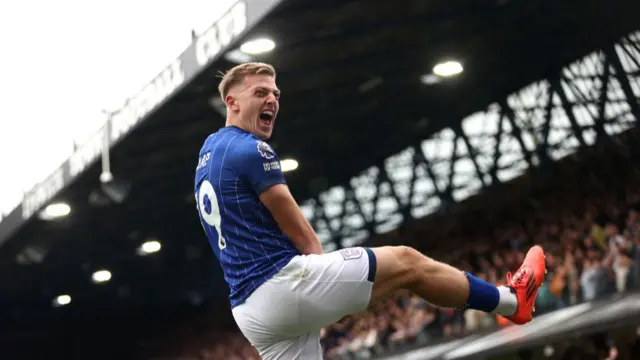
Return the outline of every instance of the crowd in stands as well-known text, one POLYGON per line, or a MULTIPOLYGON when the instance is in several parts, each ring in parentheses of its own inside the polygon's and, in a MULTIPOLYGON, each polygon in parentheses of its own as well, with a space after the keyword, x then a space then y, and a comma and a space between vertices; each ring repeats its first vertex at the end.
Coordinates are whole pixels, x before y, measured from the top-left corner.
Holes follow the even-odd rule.
MULTIPOLYGON (((434 250, 428 254, 494 283, 504 283, 507 271, 515 271, 523 259, 526 251, 531 244, 542 244, 547 254, 548 275, 536 301, 537 315, 568 306, 640 288, 640 175, 634 170, 622 171, 614 176, 600 168, 596 179, 589 172, 576 174, 584 177, 582 181, 561 181, 550 187, 534 190, 500 211, 470 212, 474 222, 472 227, 461 225, 465 217, 456 217, 453 221, 456 230, 445 226, 429 232, 438 239, 449 236, 443 246, 435 247, 433 243, 422 246, 434 250)), ((374 305, 370 311, 348 317, 322 330, 322 343, 327 359, 367 359, 413 347, 423 346, 441 339, 459 336, 484 329, 509 325, 509 321, 498 316, 470 310, 464 312, 436 307, 405 291, 400 291, 374 305)), ((181 357, 208 360, 260 359, 258 355, 240 333, 209 337, 201 336, 199 342, 185 347, 181 357)), ((414 239, 417 246, 426 239, 414 239)), ((615 164, 607 164, 615 170, 615 164)))
MULTIPOLYGON (((515 271, 523 259, 526 251, 532 243, 542 244, 547 254, 548 275, 536 299, 536 315, 582 302, 594 300, 616 293, 640 288, 640 189, 631 189, 621 198, 607 194, 577 197, 570 202, 562 195, 552 195, 541 204, 542 211, 535 217, 527 219, 523 225, 501 229, 502 235, 493 242, 476 242, 470 250, 455 254, 456 259, 450 259, 451 263, 493 283, 503 283, 508 271, 515 271), (559 206, 564 203, 572 206, 559 206)), ((423 345, 435 339, 462 335, 485 328, 509 325, 509 321, 501 317, 472 310, 462 312, 435 307, 406 292, 398 292, 395 296, 374 306, 370 312, 349 317, 323 330, 323 341, 328 359, 361 359, 409 345, 423 345)))

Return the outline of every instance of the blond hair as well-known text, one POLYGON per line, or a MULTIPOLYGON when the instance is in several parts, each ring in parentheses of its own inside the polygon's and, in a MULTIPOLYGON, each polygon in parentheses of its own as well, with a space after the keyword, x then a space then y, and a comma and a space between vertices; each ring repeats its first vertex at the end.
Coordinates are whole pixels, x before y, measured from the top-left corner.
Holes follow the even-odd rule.
POLYGON ((276 76, 275 68, 271 65, 265 63, 255 62, 250 62, 235 66, 224 74, 222 74, 222 79, 218 87, 222 99, 224 102, 231 88, 243 82, 245 77, 253 75, 266 75, 274 77, 276 76))

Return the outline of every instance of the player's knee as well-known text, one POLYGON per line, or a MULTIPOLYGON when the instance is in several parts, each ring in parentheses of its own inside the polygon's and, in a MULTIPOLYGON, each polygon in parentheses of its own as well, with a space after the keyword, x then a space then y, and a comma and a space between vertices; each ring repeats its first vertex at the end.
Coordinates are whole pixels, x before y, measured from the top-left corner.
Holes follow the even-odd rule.
POLYGON ((397 246, 396 248, 399 257, 403 260, 410 263, 416 261, 423 261, 429 259, 420 252, 414 248, 409 246, 397 246))
POLYGON ((430 266, 432 260, 413 248, 408 246, 398 246, 393 248, 393 250, 397 260, 397 264, 400 275, 404 280, 404 282, 409 283, 413 282, 425 272, 430 266))
POLYGON ((394 252, 399 261, 403 263, 406 263, 416 259, 421 255, 417 250, 411 247, 407 246, 395 246, 393 249, 394 252))
POLYGON ((400 288, 411 289, 416 285, 421 283, 431 267, 432 260, 413 248, 406 246, 386 246, 372 249, 376 255, 378 264, 376 282, 374 288, 375 296, 384 296, 395 290, 400 288))

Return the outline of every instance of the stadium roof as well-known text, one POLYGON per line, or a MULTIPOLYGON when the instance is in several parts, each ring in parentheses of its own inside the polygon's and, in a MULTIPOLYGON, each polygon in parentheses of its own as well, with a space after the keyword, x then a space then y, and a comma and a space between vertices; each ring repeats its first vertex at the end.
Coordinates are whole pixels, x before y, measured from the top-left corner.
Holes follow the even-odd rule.
POLYGON ((216 73, 232 67, 240 52, 232 51, 247 39, 269 36, 277 43, 275 51, 253 58, 274 64, 278 70, 277 83, 284 93, 272 144, 282 157, 294 157, 300 168, 286 176, 295 195, 300 201, 317 196, 320 191, 345 182, 369 166, 382 163, 386 157, 418 143, 446 126, 461 126, 461 119, 533 81, 557 73, 562 66, 635 30, 638 2, 583 1, 578 8, 570 1, 406 1, 401 6, 385 0, 329 0, 321 2, 267 0, 239 2, 219 21, 125 107, 113 116, 111 122, 55 173, 26 196, 20 207, 0 222, 0 287, 6 295, 0 301, 5 315, 18 321, 51 315, 52 300, 62 293, 72 295, 71 306, 52 310, 69 314, 90 313, 99 309, 149 309, 200 301, 205 297, 226 292, 198 224, 193 202, 192 177, 198 151, 205 137, 224 123, 216 92, 216 73), (464 75, 434 84, 424 84, 434 65, 446 59, 460 60, 464 67, 464 75), (111 144, 110 163, 116 186, 101 187, 99 158, 105 132, 111 144), (70 204, 71 215, 54 221, 43 221, 36 216, 42 208, 56 199, 70 204), (155 239, 163 246, 159 253, 141 257, 140 244, 155 239), (112 278, 103 284, 93 284, 91 274, 100 269, 110 269, 112 278))

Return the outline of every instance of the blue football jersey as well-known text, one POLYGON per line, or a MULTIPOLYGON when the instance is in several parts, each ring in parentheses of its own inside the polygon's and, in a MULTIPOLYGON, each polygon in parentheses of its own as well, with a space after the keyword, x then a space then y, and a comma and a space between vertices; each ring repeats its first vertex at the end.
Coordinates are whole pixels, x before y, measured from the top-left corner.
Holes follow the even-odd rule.
POLYGON ((287 236, 283 234, 268 210, 259 199, 260 194, 273 185, 285 183, 278 156, 269 145, 252 134, 232 125, 219 130, 208 137, 200 151, 195 178, 195 194, 200 220, 212 248, 221 265, 225 279, 230 288, 230 299, 232 307, 242 304, 254 290, 282 269, 295 256, 300 254, 287 236))

